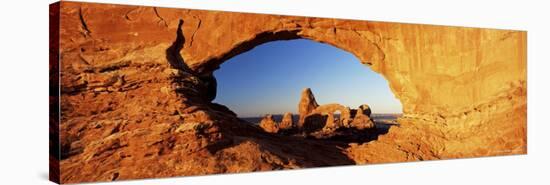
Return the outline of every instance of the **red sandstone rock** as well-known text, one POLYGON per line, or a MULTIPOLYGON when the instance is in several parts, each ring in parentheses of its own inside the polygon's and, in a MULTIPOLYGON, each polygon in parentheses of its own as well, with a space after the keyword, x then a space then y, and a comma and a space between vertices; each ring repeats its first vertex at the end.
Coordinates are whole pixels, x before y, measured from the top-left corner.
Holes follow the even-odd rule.
MULTIPOLYGON (((409 161, 516 154, 525 154, 527 150, 526 131, 527 108, 526 94, 526 32, 522 31, 391 23, 381 22, 257 14, 134 6, 108 5, 72 2, 61 2, 59 69, 61 116, 59 130, 61 145, 61 182, 67 183, 239 172, 354 164, 409 161), (265 42, 297 38, 303 38, 330 44, 353 54, 364 64, 385 77, 393 93, 403 104, 403 117, 398 120, 400 127, 392 127, 387 134, 367 143, 347 143, 324 140, 311 140, 267 134, 254 127, 242 123, 231 112, 209 102, 215 95, 215 82, 210 74, 226 60, 265 42)), ((297 125, 302 126, 305 117, 318 107, 311 91, 307 90, 302 95, 299 108, 300 118, 297 125)))
POLYGON ((306 116, 308 115, 319 106, 316 101, 311 89, 307 88, 303 90, 301 94, 301 98, 298 106, 299 118, 298 124, 298 128, 300 128, 303 126, 306 116))
POLYGON ((339 120, 335 120, 334 114, 333 113, 329 113, 328 115, 327 113, 327 118, 326 123, 323 129, 326 130, 330 130, 338 128, 341 125, 337 124, 339 123, 339 120))
POLYGON ((279 125, 279 128, 284 130, 293 128, 294 125, 292 115, 292 114, 288 112, 284 114, 281 122, 279 125))
POLYGON ((363 114, 370 117, 371 115, 371 110, 370 106, 367 105, 367 104, 363 104, 358 107, 358 111, 361 110, 362 110, 362 114, 363 114))
POLYGON ((334 104, 327 104, 321 105, 319 106, 310 113, 310 115, 313 114, 319 114, 324 115, 333 114, 337 112, 337 111, 340 112, 340 119, 343 126, 344 126, 348 125, 351 120, 350 108, 343 106, 342 105, 333 103, 334 104))
POLYGON ((370 108, 367 106, 363 106, 362 104, 357 110, 357 112, 355 116, 350 124, 350 126, 356 128, 360 130, 366 129, 370 129, 375 128, 375 125, 373 120, 366 114, 364 113, 370 113, 370 108), (368 108, 368 110, 366 111, 362 109, 364 108, 368 108))
POLYGON ((265 132, 272 133, 277 133, 279 129, 279 128, 276 122, 273 120, 272 115, 266 115, 261 121, 259 125, 265 132))

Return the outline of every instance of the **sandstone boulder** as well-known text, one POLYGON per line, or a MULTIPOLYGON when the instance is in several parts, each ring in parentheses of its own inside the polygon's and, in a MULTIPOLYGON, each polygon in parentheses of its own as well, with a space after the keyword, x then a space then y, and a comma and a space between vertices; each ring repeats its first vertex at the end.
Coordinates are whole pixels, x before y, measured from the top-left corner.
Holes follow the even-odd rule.
POLYGON ((303 125, 306 117, 308 115, 319 106, 315 99, 315 98, 310 88, 307 88, 302 91, 301 96, 301 97, 298 108, 299 113, 299 117, 298 126, 300 129, 303 125))
POLYGON ((288 112, 284 114, 281 122, 279 125, 279 128, 282 129, 290 129, 292 128, 294 123, 293 122, 292 114, 288 112))
MULTIPOLYGON (((350 126, 356 128, 360 130, 368 129, 372 129, 375 128, 375 125, 373 120, 366 114, 365 113, 366 111, 361 108, 367 108, 369 107, 360 106, 357 110, 357 112, 353 120, 350 124, 350 126)), ((370 114, 370 109, 368 109, 368 114, 369 112, 370 114)))
POLYGON ((261 121, 259 125, 265 132, 272 133, 277 133, 279 129, 277 123, 273 120, 272 115, 266 115, 261 121))
POLYGON ((371 114, 371 111, 372 113, 370 106, 366 104, 361 104, 363 105, 360 105, 358 110, 362 110, 363 114, 369 116, 370 118, 371 114))

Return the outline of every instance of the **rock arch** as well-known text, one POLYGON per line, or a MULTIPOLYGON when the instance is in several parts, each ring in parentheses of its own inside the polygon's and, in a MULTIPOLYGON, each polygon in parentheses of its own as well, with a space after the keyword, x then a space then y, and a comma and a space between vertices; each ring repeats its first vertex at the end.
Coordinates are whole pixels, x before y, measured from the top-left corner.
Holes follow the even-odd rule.
POLYGON ((330 104, 318 105, 315 109, 309 112, 305 116, 304 122, 303 124, 304 130, 308 133, 314 132, 324 128, 337 128, 343 126, 348 127, 352 120, 349 108, 339 104, 334 103, 330 104), (337 112, 340 112, 339 122, 335 122, 335 118, 334 114, 337 112))
MULTIPOLYGON (((127 178, 148 178, 153 174, 164 174, 168 176, 197 174, 197 171, 168 171, 156 163, 148 163, 145 157, 136 152, 148 151, 155 162, 165 161, 169 158, 178 158, 178 162, 193 159, 198 164, 220 165, 200 160, 215 159, 212 154, 233 143, 240 136, 247 136, 255 130, 231 123, 238 121, 225 106, 208 103, 209 98, 202 98, 215 83, 209 76, 222 62, 257 45, 274 40, 304 38, 329 44, 354 54, 359 60, 386 78, 392 91, 403 106, 403 117, 399 119, 400 127, 394 127, 385 135, 370 143, 351 145, 343 151, 356 164, 384 162, 392 162, 526 153, 526 106, 527 42, 526 31, 488 29, 319 18, 212 11, 96 4, 72 2, 60 2, 59 62, 62 115, 60 127, 61 140, 70 139, 66 144, 85 147, 83 154, 76 154, 61 162, 62 182, 77 182, 112 178, 113 166, 101 164, 118 164, 118 160, 101 149, 117 146, 115 150, 130 154, 143 163, 120 167, 116 176, 127 178), (172 54, 179 54, 188 70, 174 69, 167 58, 172 54), (108 126, 88 128, 89 123, 99 123, 103 120, 126 120, 114 129, 108 126), (180 29, 183 37, 177 45, 180 51, 166 52, 177 40, 180 29), (142 148, 134 142, 150 142, 150 147, 142 148), (99 137, 98 130, 110 137, 99 137), (166 170, 161 173, 150 170, 166 170), (181 124, 182 120, 191 124, 181 124)), ((348 160, 339 160, 336 164, 350 164, 348 160)), ((320 155, 319 161, 332 160, 320 155)), ((203 173, 221 173, 214 170, 203 173)), ((251 150, 257 145, 249 144, 251 150)), ((297 166, 284 166, 291 169, 297 166)), ((219 169, 211 166, 207 169, 219 169)), ((339 155, 340 151, 331 154, 339 155)))
MULTIPOLYGON (((228 50, 219 54, 219 55, 205 59, 204 61, 196 62, 191 61, 186 63, 195 71, 200 75, 210 75, 215 70, 224 62, 237 55, 248 51, 259 45, 269 42, 279 40, 307 39, 331 45, 335 47, 351 53, 357 57, 361 63, 369 67, 379 63, 383 63, 384 58, 384 54, 376 44, 363 36, 358 31, 345 29, 337 32, 340 34, 336 34, 338 28, 332 28, 332 32, 326 32, 327 28, 319 27, 305 28, 298 24, 290 25, 272 28, 273 30, 267 31, 263 31, 255 33, 251 33, 246 40, 238 42, 228 50)), ((217 91, 214 89, 210 89, 210 91, 217 91)))
MULTIPOLYGON (((234 28, 238 25, 248 25, 238 31, 226 32, 223 39, 219 39, 216 31, 194 37, 203 44, 182 50, 181 54, 187 58, 186 62, 191 68, 200 72, 207 72, 216 68, 223 60, 252 48, 256 45, 273 40, 303 38, 329 44, 353 54, 364 64, 382 75, 389 83, 390 88, 403 107, 403 118, 399 120, 401 127, 391 130, 387 137, 404 138, 419 134, 415 145, 428 147, 420 154, 424 159, 499 153, 504 147, 516 152, 525 152, 526 89, 526 32, 505 30, 394 23, 303 17, 220 12, 219 14, 201 14, 202 30, 222 30, 234 28), (498 129, 510 135, 520 135, 505 142, 509 146, 493 144, 503 135, 498 136, 485 133, 476 133, 467 128, 479 127, 479 123, 488 130, 498 129), (451 138, 443 137, 452 142, 433 138, 427 139, 422 136, 440 132, 451 133, 456 136, 451 138), (499 121, 506 112, 518 112, 515 117, 503 122, 499 121), (222 24, 214 24, 222 16, 233 17, 222 24), (463 143, 483 141, 482 147, 463 143), (208 49, 214 45, 216 50, 206 53, 201 51, 208 49), (482 123, 496 123, 491 125, 482 123), (466 154, 462 151, 471 151, 466 154), (508 103, 517 102, 513 105, 508 103)), ((384 136, 378 142, 383 143, 384 136)), ((392 141, 388 141, 392 145, 396 144, 392 141)))
POLYGON ((351 120, 350 108, 339 104, 334 103, 332 104, 324 104, 319 106, 309 114, 333 115, 336 111, 339 111, 340 113, 340 119, 343 123, 345 125, 349 124, 349 123, 351 120))

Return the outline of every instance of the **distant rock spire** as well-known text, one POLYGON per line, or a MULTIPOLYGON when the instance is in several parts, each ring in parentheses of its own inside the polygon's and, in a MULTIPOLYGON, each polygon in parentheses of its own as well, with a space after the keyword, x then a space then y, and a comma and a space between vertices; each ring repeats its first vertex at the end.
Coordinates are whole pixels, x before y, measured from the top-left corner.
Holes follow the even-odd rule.
POLYGON ((306 88, 302 91, 301 95, 301 98, 298 107, 299 115, 298 128, 302 128, 305 118, 308 114, 309 114, 319 106, 315 99, 315 98, 310 88, 306 88))

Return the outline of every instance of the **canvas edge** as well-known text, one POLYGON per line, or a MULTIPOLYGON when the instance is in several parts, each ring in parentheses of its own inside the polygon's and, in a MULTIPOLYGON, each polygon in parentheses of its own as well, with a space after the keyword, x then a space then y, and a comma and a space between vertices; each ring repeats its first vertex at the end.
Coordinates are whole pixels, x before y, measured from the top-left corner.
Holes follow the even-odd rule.
POLYGON ((59 90, 60 86, 59 81, 59 66, 60 22, 60 8, 61 2, 56 2, 49 5, 49 180, 56 183, 60 184, 60 153, 59 124, 60 102, 59 90))

